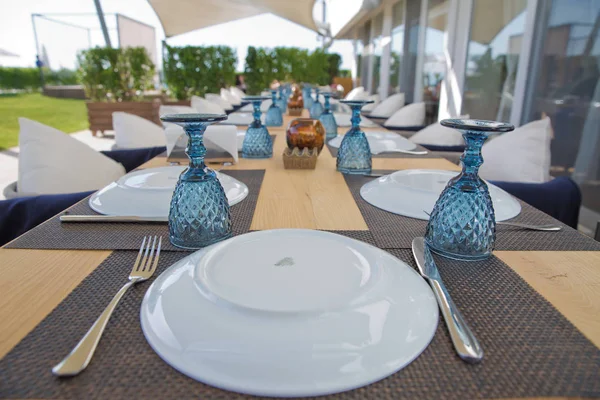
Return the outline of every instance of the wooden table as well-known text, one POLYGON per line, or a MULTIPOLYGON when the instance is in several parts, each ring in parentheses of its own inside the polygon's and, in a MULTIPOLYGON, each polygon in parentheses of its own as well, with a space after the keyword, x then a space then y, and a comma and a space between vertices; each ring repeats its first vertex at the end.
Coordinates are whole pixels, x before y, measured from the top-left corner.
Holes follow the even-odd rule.
MULTIPOLYGON (((262 169, 266 170, 251 228, 255 230, 282 228, 301 228, 331 230, 368 230, 366 224, 342 176, 335 168, 336 161, 326 148, 322 151, 315 170, 284 170, 281 155, 286 145, 285 128, 269 128, 270 133, 277 135, 274 145, 274 157, 266 160, 240 159, 240 163, 223 169, 262 169)), ((68 295, 71 291, 109 255, 112 251, 70 250, 33 250, 0 248, 0 357, 4 356, 68 295)), ((600 348, 600 252, 584 251, 496 251, 495 255, 508 265, 553 305, 596 346, 600 348)), ((398 170, 415 168, 459 170, 456 165, 442 158, 373 158, 373 168, 398 170)), ((143 167, 166 166, 166 158, 154 158, 143 167)), ((285 127, 293 117, 285 117, 285 127)))

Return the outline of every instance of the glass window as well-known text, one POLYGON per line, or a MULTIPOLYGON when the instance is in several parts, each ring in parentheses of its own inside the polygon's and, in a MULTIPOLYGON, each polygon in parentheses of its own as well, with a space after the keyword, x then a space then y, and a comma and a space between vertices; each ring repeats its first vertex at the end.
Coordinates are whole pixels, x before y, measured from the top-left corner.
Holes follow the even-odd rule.
POLYGON ((510 122, 517 69, 525 25, 525 19, 527 0, 473 0, 472 18, 468 50, 462 114, 469 114, 472 118, 510 122))
POLYGON ((439 106, 439 100, 441 88, 441 83, 445 76, 446 66, 444 48, 444 37, 447 26, 447 20, 449 0, 429 0, 427 12, 427 25, 425 35, 425 53, 423 63, 423 72, 422 76, 423 84, 423 100, 426 104, 427 116, 427 123, 431 123, 436 120, 439 106))
POLYGON ((373 76, 371 90, 372 93, 379 93, 380 71, 382 50, 383 44, 382 45, 383 24, 383 13, 381 13, 374 18, 374 36, 372 45, 373 51, 373 76))
POLYGON ((553 129, 553 139, 551 143, 551 176, 570 175, 580 186, 583 198, 583 207, 580 214, 580 225, 586 233, 592 233, 600 215, 600 0, 552 0, 550 14, 541 36, 534 39, 534 50, 538 63, 533 71, 534 81, 529 83, 533 85, 532 95, 526 108, 530 111, 524 116, 525 121, 535 120, 545 115, 550 117, 553 129))
POLYGON ((400 70, 402 63, 402 57, 404 50, 404 1, 400 1, 393 6, 392 13, 392 26, 391 43, 390 66, 390 93, 399 93, 402 89, 400 83, 400 70))

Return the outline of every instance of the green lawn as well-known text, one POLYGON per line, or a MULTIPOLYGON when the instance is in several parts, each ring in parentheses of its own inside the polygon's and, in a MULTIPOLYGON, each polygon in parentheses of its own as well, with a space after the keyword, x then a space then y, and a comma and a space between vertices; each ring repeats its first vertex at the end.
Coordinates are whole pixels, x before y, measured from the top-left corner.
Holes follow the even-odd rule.
POLYGON ((14 96, 0 97, 0 150, 12 147, 18 145, 19 124, 18 117, 25 117, 53 127, 68 133, 72 133, 78 131, 88 128, 87 114, 84 100, 62 99, 46 97, 38 93, 14 96))

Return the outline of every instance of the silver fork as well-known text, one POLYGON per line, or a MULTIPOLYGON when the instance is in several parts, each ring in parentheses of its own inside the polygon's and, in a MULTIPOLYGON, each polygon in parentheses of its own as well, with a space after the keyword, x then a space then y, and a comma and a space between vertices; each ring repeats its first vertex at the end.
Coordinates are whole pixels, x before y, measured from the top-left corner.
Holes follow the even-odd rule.
POLYGON ((132 270, 129 276, 129 280, 116 294, 100 316, 80 341, 64 359, 52 369, 53 374, 64 377, 77 375, 87 367, 93 355, 111 315, 128 288, 137 283, 147 280, 152 276, 156 269, 158 264, 162 240, 162 237, 154 236, 153 241, 151 236, 144 238, 132 270))
MULTIPOLYGON (((497 225, 500 225, 516 227, 528 230, 543 231, 558 231, 563 230, 561 226, 549 224, 543 225, 533 225, 515 222, 507 222, 503 221, 501 222, 496 222, 497 225)), ((431 214, 424 210, 422 211, 429 216, 431 214)))

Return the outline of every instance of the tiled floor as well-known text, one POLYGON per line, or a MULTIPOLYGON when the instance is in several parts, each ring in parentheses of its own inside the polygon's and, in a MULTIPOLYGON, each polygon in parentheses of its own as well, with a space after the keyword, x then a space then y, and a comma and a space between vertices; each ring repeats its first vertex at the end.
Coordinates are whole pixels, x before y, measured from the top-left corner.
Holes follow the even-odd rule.
MULTIPOLYGON (((19 148, 15 147, 0 152, 0 200, 5 199, 4 193, 2 193, 5 187, 18 179, 18 162, 19 148)), ((71 136, 93 148, 99 151, 111 149, 115 142, 111 132, 107 132, 107 136, 100 136, 94 137, 88 129, 80 132, 73 133, 71 136)))

